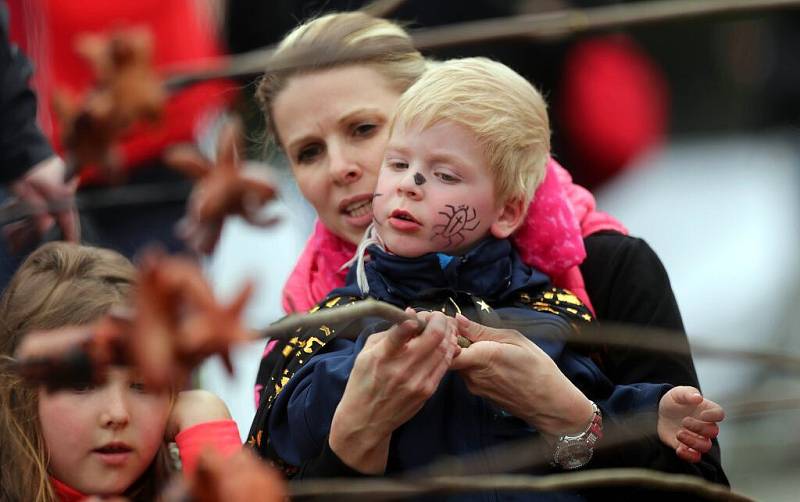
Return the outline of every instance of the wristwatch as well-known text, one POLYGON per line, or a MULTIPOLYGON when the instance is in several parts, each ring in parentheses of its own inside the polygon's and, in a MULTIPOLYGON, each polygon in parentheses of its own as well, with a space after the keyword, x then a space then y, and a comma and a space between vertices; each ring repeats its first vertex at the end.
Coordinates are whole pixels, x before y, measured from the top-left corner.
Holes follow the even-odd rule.
POLYGON ((563 435, 557 440, 554 451, 553 458, 553 463, 566 470, 570 470, 579 468, 587 464, 592 457, 594 447, 597 441, 602 438, 602 415, 598 406, 593 402, 591 403, 593 413, 592 418, 587 427, 584 431, 576 435, 563 435))

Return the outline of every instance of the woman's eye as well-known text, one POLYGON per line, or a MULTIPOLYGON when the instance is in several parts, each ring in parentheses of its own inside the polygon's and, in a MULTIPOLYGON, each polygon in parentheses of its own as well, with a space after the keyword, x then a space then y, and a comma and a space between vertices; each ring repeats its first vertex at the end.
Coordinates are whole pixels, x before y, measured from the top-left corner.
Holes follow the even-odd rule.
POLYGON ((301 164, 313 162, 318 156, 322 153, 323 149, 321 145, 314 144, 301 148, 298 152, 296 156, 296 161, 301 164))
POLYGON ((357 125, 353 129, 353 135, 357 137, 365 137, 369 136, 377 129, 377 125, 369 123, 365 123, 357 125))

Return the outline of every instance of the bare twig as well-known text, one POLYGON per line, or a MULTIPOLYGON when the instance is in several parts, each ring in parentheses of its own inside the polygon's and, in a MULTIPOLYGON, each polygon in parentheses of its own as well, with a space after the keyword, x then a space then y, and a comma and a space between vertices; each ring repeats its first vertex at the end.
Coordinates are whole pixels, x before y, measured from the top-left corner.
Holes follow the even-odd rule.
MULTIPOLYGON (((387 320, 395 324, 399 324, 407 320, 416 319, 401 309, 390 304, 372 299, 350 303, 338 308, 324 309, 308 314, 294 314, 286 317, 258 333, 257 337, 287 338, 295 335, 298 330, 314 327, 324 324, 331 324, 350 321, 365 317, 379 317, 387 320)), ((425 327, 420 324, 419 329, 425 327)))
POLYGON ((698 495, 710 500, 739 501, 752 501, 748 497, 732 491, 727 487, 709 482, 694 476, 666 473, 645 469, 602 469, 549 475, 545 477, 524 475, 453 476, 409 480, 391 479, 342 479, 312 480, 290 483, 289 492, 293 499, 303 497, 324 497, 328 499, 356 500, 371 500, 426 495, 438 495, 469 491, 526 491, 537 492, 635 485, 642 487, 673 491, 679 498, 679 493, 698 495))
POLYGON ((406 2, 406 0, 375 0, 360 9, 362 11, 375 17, 384 18, 390 16, 406 2))
MULTIPOLYGON (((452 46, 506 39, 521 38, 547 41, 590 31, 605 30, 684 19, 763 12, 800 6, 800 0, 659 0, 661 1, 628 3, 584 9, 572 9, 545 13, 484 20, 413 31, 412 36, 416 46, 422 51, 452 46)), ((220 78, 230 78, 257 75, 264 72, 274 51, 274 47, 267 47, 232 57, 209 60, 202 70, 174 72, 166 82, 167 88, 174 91, 197 82, 220 78)))
MULTIPOLYGON (((774 369, 800 373, 800 355, 781 352, 773 352, 738 349, 693 343, 691 351, 688 345, 676 343, 675 333, 670 330, 619 324, 597 323, 580 326, 578 332, 571 334, 564 340, 572 346, 595 347, 605 346, 616 347, 623 347, 654 352, 683 355, 693 354, 702 357, 744 361, 766 365, 774 369)), ((296 314, 289 316, 253 336, 260 338, 289 338, 296 335, 296 330, 326 324, 346 322, 369 316, 381 317, 395 323, 401 322, 409 317, 402 309, 371 299, 352 303, 340 308, 324 309, 308 314, 296 314)), ((524 320, 518 321, 505 321, 494 327, 516 329, 524 329, 527 325, 524 320)), ((338 336, 356 336, 359 334, 344 332, 338 336)))

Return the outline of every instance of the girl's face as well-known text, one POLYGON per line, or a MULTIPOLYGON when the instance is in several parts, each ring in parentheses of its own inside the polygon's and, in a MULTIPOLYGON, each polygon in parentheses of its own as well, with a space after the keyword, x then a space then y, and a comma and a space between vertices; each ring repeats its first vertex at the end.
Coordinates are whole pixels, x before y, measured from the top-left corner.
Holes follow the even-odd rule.
POLYGON ((57 391, 50 393, 43 389, 39 393, 39 416, 42 432, 49 454, 48 471, 57 479, 86 495, 120 495, 139 478, 152 462, 164 440, 164 434, 172 402, 169 391, 151 392, 131 376, 129 369, 111 368, 107 382, 100 386, 57 391))
POLYGON ((489 233, 499 238, 506 238, 511 231, 504 225, 509 215, 506 204, 500 204, 495 194, 495 183, 481 146, 473 133, 467 128, 457 123, 445 120, 423 130, 413 125, 407 129, 396 125, 386 150, 385 158, 376 187, 374 208, 376 229, 387 249, 400 256, 415 257, 431 252, 462 253, 489 233))
POLYGON ((356 65, 319 71, 293 77, 275 99, 272 110, 277 135, 285 150, 298 185, 305 198, 314 206, 322 223, 335 234, 353 243, 358 243, 372 219, 372 198, 388 135, 388 129, 399 94, 380 73, 369 67, 356 65))

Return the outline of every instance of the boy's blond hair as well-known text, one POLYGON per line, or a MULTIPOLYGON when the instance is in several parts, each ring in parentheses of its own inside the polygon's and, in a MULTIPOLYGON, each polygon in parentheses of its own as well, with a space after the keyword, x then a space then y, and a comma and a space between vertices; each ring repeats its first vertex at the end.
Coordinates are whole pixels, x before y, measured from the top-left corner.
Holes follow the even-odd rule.
POLYGON ((550 151, 550 131, 546 105, 542 96, 528 81, 504 64, 484 58, 464 58, 433 64, 401 97, 397 108, 393 127, 417 127, 423 130, 444 120, 453 121, 466 127, 474 133, 481 145, 495 181, 495 194, 501 203, 516 197, 523 199, 526 209, 545 173, 545 167, 550 151))

